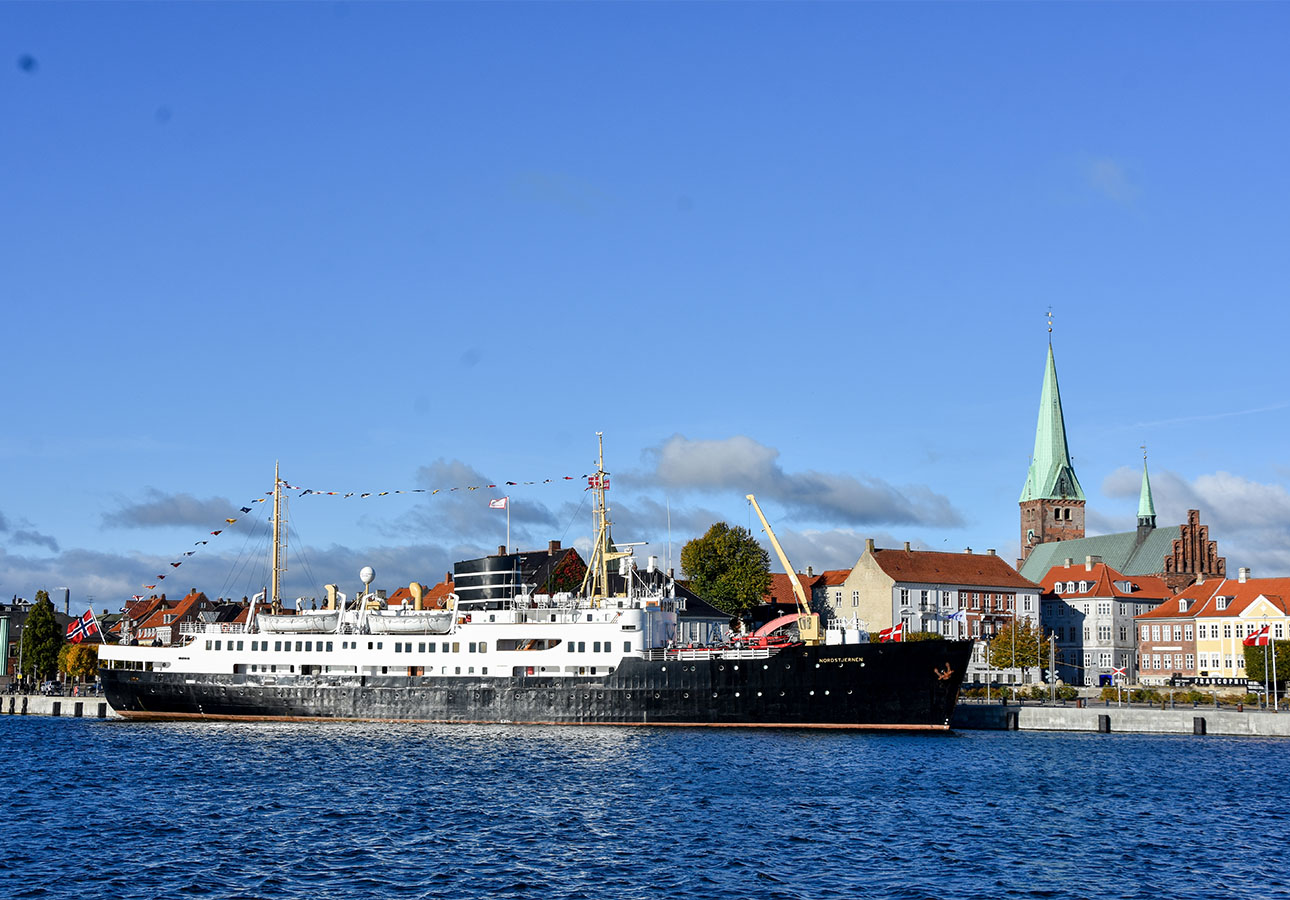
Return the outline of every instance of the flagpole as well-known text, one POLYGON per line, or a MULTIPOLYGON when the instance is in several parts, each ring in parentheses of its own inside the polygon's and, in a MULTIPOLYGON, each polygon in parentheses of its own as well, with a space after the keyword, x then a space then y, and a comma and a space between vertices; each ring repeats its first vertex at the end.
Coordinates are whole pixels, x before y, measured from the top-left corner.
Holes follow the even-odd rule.
POLYGON ((511 509, 509 501, 509 496, 506 497, 507 523, 507 552, 510 553, 511 518, 511 509))

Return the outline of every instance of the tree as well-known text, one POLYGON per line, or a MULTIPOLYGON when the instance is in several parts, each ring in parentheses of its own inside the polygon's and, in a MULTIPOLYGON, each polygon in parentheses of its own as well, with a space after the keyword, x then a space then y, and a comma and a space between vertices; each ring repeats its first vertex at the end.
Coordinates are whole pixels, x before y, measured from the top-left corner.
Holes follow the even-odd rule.
POLYGON ((769 555, 747 529, 719 522, 712 525, 704 536, 689 541, 682 549, 681 563, 695 593, 719 609, 734 616, 740 616, 761 602, 770 585, 769 555))
POLYGON ((37 591, 35 604, 28 613, 23 625, 21 640, 21 651, 24 673, 33 673, 36 679, 53 678, 58 670, 59 653, 65 638, 65 632, 57 623, 53 606, 46 591, 37 591))
POLYGON ((1005 625, 988 644, 988 661, 993 668, 1021 668, 1024 673, 1028 668, 1047 664, 1051 641, 1043 637, 1042 633, 1029 619, 1015 619, 1005 625))
POLYGON ((64 644, 59 656, 59 670, 73 679, 83 681, 89 681, 93 679, 98 667, 98 645, 85 642, 64 644))

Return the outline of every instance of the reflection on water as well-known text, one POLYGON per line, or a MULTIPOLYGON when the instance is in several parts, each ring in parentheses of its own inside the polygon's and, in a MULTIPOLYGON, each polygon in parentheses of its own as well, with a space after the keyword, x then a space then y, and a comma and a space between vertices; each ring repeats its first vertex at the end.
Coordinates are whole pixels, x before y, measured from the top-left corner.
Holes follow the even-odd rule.
POLYGON ((153 724, 33 718, 0 719, 0 745, 13 773, 1 790, 12 839, 0 861, 0 897, 494 897, 981 897, 1217 898, 1289 895, 1282 867, 1258 835, 1285 833, 1286 815, 1273 790, 1246 791, 1245 773, 1259 772, 1269 786, 1284 783, 1290 764, 1284 741, 1160 736, 985 733, 919 736, 815 732, 682 729, 336 724, 153 724), (84 868, 71 862, 84 852, 95 862, 84 868))

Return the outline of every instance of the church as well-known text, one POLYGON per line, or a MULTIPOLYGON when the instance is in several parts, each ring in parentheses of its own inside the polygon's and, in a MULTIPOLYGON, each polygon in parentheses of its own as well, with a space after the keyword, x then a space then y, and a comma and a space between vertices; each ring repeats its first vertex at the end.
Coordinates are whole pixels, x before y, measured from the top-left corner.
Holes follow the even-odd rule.
POLYGON ((1184 524, 1158 527, 1145 456, 1144 460, 1136 530, 1088 537, 1085 533, 1085 496, 1070 459, 1052 344, 1050 338, 1042 388, 1033 455, 1019 502, 1020 509, 1021 555, 1016 569, 1027 579, 1041 583, 1049 571, 1056 566, 1097 562, 1106 564, 1124 576, 1156 576, 1175 594, 1200 579, 1225 576, 1226 559, 1218 555, 1217 542, 1209 539, 1208 526, 1201 523, 1199 510, 1190 510, 1184 524))

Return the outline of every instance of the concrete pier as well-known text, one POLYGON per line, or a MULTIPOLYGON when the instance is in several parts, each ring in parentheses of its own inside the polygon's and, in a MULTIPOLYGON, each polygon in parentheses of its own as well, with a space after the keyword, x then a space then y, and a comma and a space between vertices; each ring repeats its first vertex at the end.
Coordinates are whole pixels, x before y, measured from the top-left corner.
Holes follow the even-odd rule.
POLYGON ((80 697, 13 694, 2 694, 0 698, 0 715, 34 715, 79 718, 119 718, 118 714, 113 710, 102 696, 90 696, 80 697))
POLYGON ((956 707, 951 727, 962 730, 1006 730, 1102 733, 1107 734, 1128 733, 1290 737, 1290 711, 1239 710, 1189 706, 1166 709, 1109 705, 1091 703, 1084 707, 1067 706, 1011 705, 964 702, 956 707))

